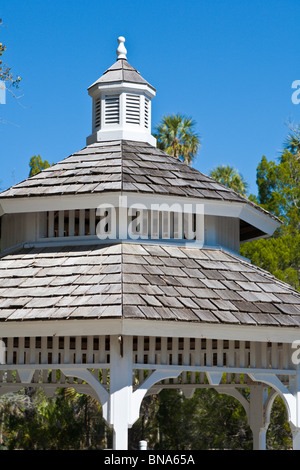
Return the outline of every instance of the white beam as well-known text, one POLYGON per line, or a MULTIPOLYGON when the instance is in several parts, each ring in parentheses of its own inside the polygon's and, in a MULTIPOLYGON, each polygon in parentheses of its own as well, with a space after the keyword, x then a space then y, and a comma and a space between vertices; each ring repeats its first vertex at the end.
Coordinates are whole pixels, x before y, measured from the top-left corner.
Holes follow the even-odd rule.
MULTIPOLYGON (((127 206, 131 207, 137 204, 137 194, 128 192, 105 192, 105 194, 92 194, 64 195, 63 199, 60 195, 32 197, 20 197, 16 198, 10 197, 0 199, 2 213, 42 212, 43 211, 60 210, 83 209, 96 208, 100 205, 106 203, 119 207, 119 198, 127 197, 127 206)), ((175 197, 166 195, 164 198, 165 207, 175 204, 182 208, 182 212, 189 206, 194 206, 201 205, 204 214, 228 217, 240 218, 266 233, 270 235, 280 226, 279 222, 266 212, 265 213, 248 202, 218 201, 209 200, 198 198, 175 197)), ((151 209, 152 204, 161 205, 161 195, 138 194, 138 202, 146 208, 151 209)))
POLYGON ((226 340, 290 343, 299 339, 299 329, 291 327, 284 328, 267 326, 233 325, 217 324, 177 321, 124 319, 123 318, 107 319, 59 320, 27 321, 0 321, 0 337, 54 336, 66 336, 105 335, 109 334, 114 335, 127 335, 144 336, 147 331, 147 336, 166 337, 207 338, 226 340))

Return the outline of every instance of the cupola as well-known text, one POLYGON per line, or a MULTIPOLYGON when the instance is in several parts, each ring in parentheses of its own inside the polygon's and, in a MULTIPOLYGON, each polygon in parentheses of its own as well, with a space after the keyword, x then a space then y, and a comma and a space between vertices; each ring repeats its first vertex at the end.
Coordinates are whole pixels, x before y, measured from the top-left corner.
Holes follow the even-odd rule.
POLYGON ((126 39, 121 36, 118 39, 119 45, 117 49, 117 61, 107 70, 103 74, 99 79, 88 88, 88 93, 93 98, 92 117, 92 133, 87 139, 87 145, 97 142, 104 141, 125 140, 146 142, 154 146, 156 145, 156 140, 151 134, 151 101, 157 92, 140 74, 137 70, 128 63, 127 58, 127 51, 124 44, 126 39))

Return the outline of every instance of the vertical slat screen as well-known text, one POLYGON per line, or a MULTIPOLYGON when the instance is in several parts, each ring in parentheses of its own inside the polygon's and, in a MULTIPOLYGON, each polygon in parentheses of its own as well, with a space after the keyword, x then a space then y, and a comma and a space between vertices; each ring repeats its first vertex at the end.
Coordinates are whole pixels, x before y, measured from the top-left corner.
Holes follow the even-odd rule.
POLYGON ((145 97, 145 109, 144 120, 145 128, 149 128, 149 114, 150 108, 149 110, 150 104, 148 103, 150 103, 149 99, 145 97))
POLYGON ((140 123, 140 96, 138 95, 130 94, 126 94, 126 123, 139 125, 140 123))
POLYGON ((94 109, 94 123, 95 129, 99 128, 101 124, 101 98, 97 98, 99 99, 95 100, 94 109))
POLYGON ((105 98, 105 124, 119 124, 119 95, 110 95, 105 98))

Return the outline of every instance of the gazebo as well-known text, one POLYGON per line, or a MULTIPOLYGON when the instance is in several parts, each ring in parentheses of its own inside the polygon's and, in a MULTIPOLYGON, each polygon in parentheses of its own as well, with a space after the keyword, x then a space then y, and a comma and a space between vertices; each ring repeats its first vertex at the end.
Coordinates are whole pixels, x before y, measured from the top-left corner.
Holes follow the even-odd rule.
POLYGON ((293 434, 293 449, 300 449, 300 378, 297 352, 300 321, 300 293, 239 255, 240 243, 257 238, 270 236, 279 225, 278 219, 235 192, 157 148, 151 132, 151 103, 156 91, 127 60, 124 38, 119 37, 116 62, 87 90, 92 99, 92 131, 84 148, 0 194, 1 236, 0 287, 0 335, 2 347, 0 370, 0 394, 18 390, 25 386, 42 387, 50 397, 57 387, 74 387, 77 391, 91 395, 101 402, 104 418, 114 432, 114 449, 123 450, 128 448, 128 430, 139 417, 141 403, 146 394, 157 393, 164 388, 180 388, 190 398, 197 388, 210 387, 236 398, 244 407, 253 436, 253 449, 265 449, 271 407, 277 394, 283 398, 293 434), (240 392, 246 386, 250 391, 250 401, 240 392))

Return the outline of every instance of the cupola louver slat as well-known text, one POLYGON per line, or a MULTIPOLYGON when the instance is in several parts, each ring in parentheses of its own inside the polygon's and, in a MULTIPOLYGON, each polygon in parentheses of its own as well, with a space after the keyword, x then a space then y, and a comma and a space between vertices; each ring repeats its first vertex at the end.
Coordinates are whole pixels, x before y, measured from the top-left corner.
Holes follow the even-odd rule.
POLYGON ((105 124, 119 124, 119 95, 112 95, 110 96, 105 98, 105 124))
POLYGON ((140 95, 128 94, 126 96, 126 123, 131 124, 135 124, 139 125, 140 123, 140 95))
POLYGON ((100 127, 101 123, 101 98, 100 98, 96 100, 95 105, 94 116, 95 128, 96 128, 100 127))
POLYGON ((145 99, 145 114, 144 116, 145 128, 148 128, 149 126, 149 101, 146 97, 145 99))

